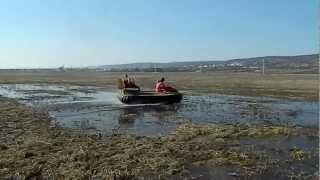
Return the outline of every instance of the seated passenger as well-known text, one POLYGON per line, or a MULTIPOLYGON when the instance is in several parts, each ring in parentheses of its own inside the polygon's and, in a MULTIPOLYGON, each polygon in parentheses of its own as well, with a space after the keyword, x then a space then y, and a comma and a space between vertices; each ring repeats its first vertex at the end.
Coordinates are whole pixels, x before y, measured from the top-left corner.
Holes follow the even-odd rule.
POLYGON ((166 80, 163 78, 161 78, 161 80, 157 82, 156 86, 155 87, 155 91, 158 92, 177 92, 177 90, 169 86, 165 85, 164 81, 166 80))
POLYGON ((136 85, 134 79, 133 78, 129 78, 127 74, 125 74, 125 79, 123 80, 124 84, 124 88, 136 88, 140 90, 140 87, 136 85))
POLYGON ((165 79, 164 78, 160 78, 162 79, 160 80, 156 83, 155 90, 157 92, 165 92, 165 87, 166 87, 164 83, 165 79))
POLYGON ((129 81, 130 83, 130 80, 127 74, 125 74, 125 78, 123 79, 124 87, 124 88, 128 88, 130 85, 129 81))

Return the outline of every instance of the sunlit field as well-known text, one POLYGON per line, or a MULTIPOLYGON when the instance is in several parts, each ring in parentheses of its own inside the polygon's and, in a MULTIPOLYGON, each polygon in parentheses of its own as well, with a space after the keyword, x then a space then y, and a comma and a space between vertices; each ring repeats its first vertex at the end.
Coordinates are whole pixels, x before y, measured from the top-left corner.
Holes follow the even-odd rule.
MULTIPOLYGON (((278 97, 295 99, 318 100, 319 90, 319 79, 318 74, 267 74, 263 75, 259 73, 213 73, 209 72, 205 73, 195 72, 183 72, 175 73, 171 72, 167 73, 142 73, 129 73, 129 75, 135 77, 136 83, 145 88, 152 88, 156 80, 165 77, 167 82, 180 90, 195 93, 213 93, 234 95, 257 96, 261 96, 278 97)), ((125 72, 121 73, 97 72, 84 71, 80 72, 66 72, 44 71, 34 72, 12 71, 2 71, 0 73, 0 84, 16 84, 25 83, 30 84, 37 83, 60 84, 85 85, 116 88, 116 82, 118 78, 123 78, 125 72)))

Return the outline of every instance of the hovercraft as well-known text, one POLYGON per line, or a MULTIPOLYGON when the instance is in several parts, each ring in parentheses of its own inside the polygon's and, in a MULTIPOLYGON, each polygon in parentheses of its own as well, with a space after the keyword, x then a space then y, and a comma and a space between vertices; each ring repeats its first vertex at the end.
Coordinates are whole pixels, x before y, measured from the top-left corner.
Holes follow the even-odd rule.
POLYGON ((119 90, 118 98, 122 103, 129 104, 155 104, 159 103, 164 104, 168 104, 179 103, 182 99, 182 94, 178 92, 164 92, 144 91, 140 91, 139 89, 133 88, 126 88, 119 90))

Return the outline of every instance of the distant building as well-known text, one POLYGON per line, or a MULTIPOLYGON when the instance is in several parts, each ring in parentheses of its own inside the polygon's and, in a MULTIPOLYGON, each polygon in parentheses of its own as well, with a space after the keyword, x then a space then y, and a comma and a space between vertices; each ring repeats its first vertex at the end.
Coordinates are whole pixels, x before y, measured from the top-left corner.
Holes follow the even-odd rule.
POLYGON ((228 66, 235 67, 242 67, 243 65, 243 64, 236 62, 232 63, 226 65, 228 66))

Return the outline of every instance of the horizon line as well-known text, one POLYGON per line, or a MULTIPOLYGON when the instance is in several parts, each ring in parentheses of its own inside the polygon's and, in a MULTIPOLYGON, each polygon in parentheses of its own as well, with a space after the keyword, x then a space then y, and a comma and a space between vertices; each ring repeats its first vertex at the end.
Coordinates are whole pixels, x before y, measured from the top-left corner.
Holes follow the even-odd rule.
MULTIPOLYGON (((307 54, 287 55, 273 55, 261 56, 245 57, 235 58, 220 60, 202 60, 178 61, 156 62, 158 61, 138 62, 140 61, 138 61, 130 63, 123 63, 113 64, 95 65, 75 66, 74 67, 70 66, 60 65, 62 66, 46 67, 29 67, 9 68, 0 68, 0 70, 30 70, 34 69, 37 70, 54 69, 58 69, 62 67, 68 69, 78 69, 95 68, 101 66, 105 66, 124 65, 137 64, 141 63, 160 64, 181 63, 186 62, 204 62, 215 61, 220 62, 233 60, 248 59, 258 58, 277 57, 293 57, 302 56, 319 55, 319 53, 312 53, 311 54, 307 54)), ((319 62, 320 60, 320 55, 319 57, 319 62)))

